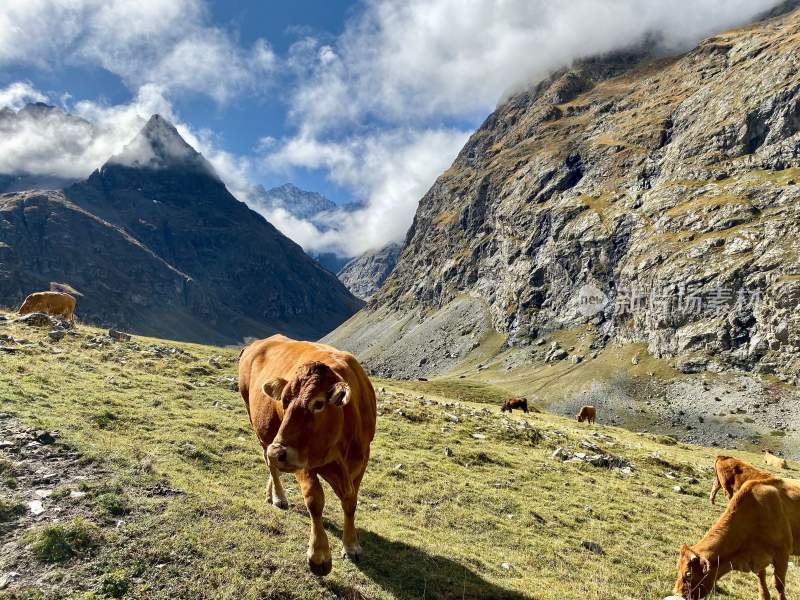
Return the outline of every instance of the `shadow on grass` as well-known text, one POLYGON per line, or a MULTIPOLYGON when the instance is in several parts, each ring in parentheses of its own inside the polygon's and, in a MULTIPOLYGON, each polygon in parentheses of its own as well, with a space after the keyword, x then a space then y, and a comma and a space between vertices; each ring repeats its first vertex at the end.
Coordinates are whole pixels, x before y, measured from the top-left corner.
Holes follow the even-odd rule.
MULTIPOLYGON (((401 599, 484 600, 535 600, 535 597, 502 588, 484 579, 466 566, 446 557, 430 554, 420 548, 400 542, 390 540, 368 531, 359 529, 359 541, 363 549, 361 561, 355 566, 382 588, 401 599)), ((328 523, 328 529, 340 537, 342 531, 332 523, 328 523)))

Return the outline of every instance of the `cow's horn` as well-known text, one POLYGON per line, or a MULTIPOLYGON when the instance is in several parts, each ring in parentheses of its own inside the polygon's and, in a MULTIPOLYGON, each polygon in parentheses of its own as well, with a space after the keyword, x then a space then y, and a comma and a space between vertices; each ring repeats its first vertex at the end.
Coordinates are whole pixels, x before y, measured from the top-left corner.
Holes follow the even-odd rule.
POLYGON ((328 400, 331 404, 338 406, 344 406, 350 401, 351 393, 351 387, 345 382, 341 381, 334 384, 331 388, 329 393, 328 400))

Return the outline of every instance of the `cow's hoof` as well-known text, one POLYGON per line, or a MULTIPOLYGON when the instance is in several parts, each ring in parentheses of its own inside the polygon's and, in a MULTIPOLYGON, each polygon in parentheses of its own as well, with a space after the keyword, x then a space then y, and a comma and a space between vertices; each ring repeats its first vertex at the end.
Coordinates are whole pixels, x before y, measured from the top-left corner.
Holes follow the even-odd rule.
POLYGON ((327 575, 331 572, 332 568, 332 562, 330 558, 328 560, 321 563, 314 563, 310 558, 308 561, 308 565, 310 570, 315 576, 322 577, 327 575))
POLYGON ((342 558, 349 560, 354 563, 359 563, 361 559, 360 558, 360 552, 349 552, 346 550, 342 550, 342 558))
POLYGON ((347 559, 354 563, 360 562, 360 556, 362 549, 360 544, 356 543, 349 546, 343 545, 341 555, 343 559, 347 559))
POLYGON ((279 509, 283 510, 287 510, 289 507, 288 501, 285 499, 279 499, 274 501, 273 500, 272 504, 279 509))

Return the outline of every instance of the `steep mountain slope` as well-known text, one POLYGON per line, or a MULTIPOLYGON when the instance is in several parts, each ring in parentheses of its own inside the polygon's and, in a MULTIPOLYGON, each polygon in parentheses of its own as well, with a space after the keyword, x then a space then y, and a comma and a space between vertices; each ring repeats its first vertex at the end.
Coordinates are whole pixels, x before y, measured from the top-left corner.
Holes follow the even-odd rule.
POLYGON ((364 300, 369 300, 377 291, 395 267, 402 245, 394 243, 377 250, 369 251, 351 260, 338 272, 337 276, 354 295, 364 300))
POLYGON ((208 162, 184 141, 172 125, 155 115, 124 151, 96 171, 86 181, 69 186, 62 195, 40 197, 60 211, 80 209, 81 220, 71 216, 67 227, 58 227, 59 220, 47 220, 49 232, 32 235, 25 219, 30 194, 4 197, 16 218, 0 232, 0 241, 10 248, 0 297, 5 304, 15 305, 29 292, 42 287, 46 280, 70 284, 85 295, 77 308, 81 317, 128 327, 134 331, 167 333, 181 339, 237 342, 245 337, 281 331, 298 337, 317 338, 357 311, 361 303, 332 275, 313 261, 295 244, 229 193, 208 162), (129 255, 143 252, 151 257, 146 269, 162 278, 167 271, 176 282, 168 292, 149 284, 148 277, 133 277, 129 270, 129 255), (102 244, 85 244, 83 240, 95 240, 98 222, 115 232, 129 247, 111 261, 102 244), (72 251, 82 253, 82 262, 63 266, 57 258, 72 251), (44 254, 50 257, 44 269, 37 257, 44 254), (181 307, 177 313, 169 309, 174 300, 181 307))
POLYGON ((800 12, 795 12, 710 38, 683 56, 652 60, 630 55, 586 61, 506 100, 482 125, 449 168, 422 199, 396 269, 367 309, 327 339, 356 351, 387 372, 408 371, 408 353, 425 348, 432 357, 415 372, 436 372, 454 364, 475 346, 475 340, 495 329, 513 345, 524 345, 553 330, 589 323, 594 326, 596 348, 612 342, 643 342, 655 357, 676 357, 682 370, 745 368, 795 379, 800 363, 800 318, 796 310, 800 293, 800 262, 796 246, 800 201, 800 12))
POLYGON ((34 191, 0 196, 0 298, 13 305, 33 290, 48 290, 51 282, 66 282, 83 294, 79 299, 79 312, 82 319, 130 328, 148 335, 158 334, 180 338, 188 328, 198 332, 198 336, 223 342, 236 335, 235 328, 217 330, 208 323, 222 306, 214 304, 207 294, 192 278, 173 267, 120 228, 89 213, 68 200, 61 192, 39 192, 34 191))

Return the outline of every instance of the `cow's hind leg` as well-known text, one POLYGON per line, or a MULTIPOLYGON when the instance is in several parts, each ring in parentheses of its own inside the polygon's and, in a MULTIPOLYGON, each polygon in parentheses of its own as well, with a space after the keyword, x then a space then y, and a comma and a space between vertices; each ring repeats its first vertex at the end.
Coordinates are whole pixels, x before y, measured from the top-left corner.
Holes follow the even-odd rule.
POLYGON ((312 474, 307 471, 298 471, 295 476, 301 488, 310 517, 312 521, 307 555, 309 568, 314 575, 324 576, 331 572, 332 565, 331 554, 327 536, 322 523, 322 517, 325 501, 323 489, 316 474, 312 474))
POLYGON ((766 571, 767 570, 763 569, 757 572, 759 588, 759 600, 770 600, 770 594, 768 590, 767 582, 766 577, 766 571))
POLYGON ((788 568, 788 555, 783 555, 775 558, 773 563, 774 571, 774 580, 779 600, 786 600, 785 587, 787 570, 788 568))
POLYGON ((268 457, 266 447, 263 450, 263 456, 270 474, 266 495, 266 501, 271 504, 283 510, 288 509, 288 501, 280 479, 280 471, 272 464, 268 457))

